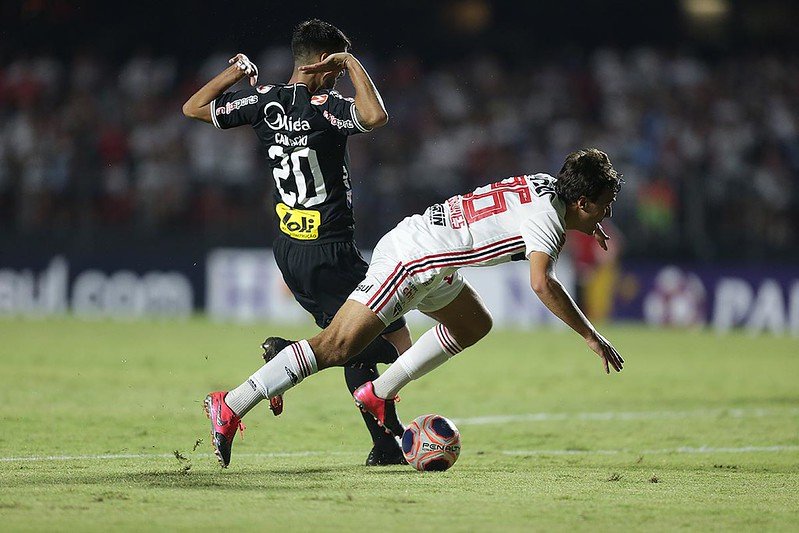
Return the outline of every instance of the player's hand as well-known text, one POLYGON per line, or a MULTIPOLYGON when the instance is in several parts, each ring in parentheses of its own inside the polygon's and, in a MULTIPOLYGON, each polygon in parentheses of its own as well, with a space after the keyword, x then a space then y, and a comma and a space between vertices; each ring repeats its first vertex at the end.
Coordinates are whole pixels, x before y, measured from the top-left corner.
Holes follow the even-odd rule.
POLYGON ((300 66, 299 71, 310 74, 332 72, 337 74, 344 70, 347 66, 347 61, 352 57, 350 53, 346 52, 339 52, 328 55, 323 61, 307 65, 300 66))
POLYGON ((607 252, 608 249, 606 241, 610 239, 610 238, 604 231, 601 225, 597 223, 595 228, 593 234, 600 247, 607 252))
POLYGON ((250 85, 255 86, 257 82, 258 74, 258 68, 247 56, 241 53, 239 53, 229 60, 229 64, 234 65, 244 74, 249 77, 250 85))
POLYGON ((610 367, 619 372, 622 370, 624 361, 620 354, 616 350, 609 341, 597 332, 594 332, 591 336, 586 339, 588 345, 602 360, 606 374, 610 374, 610 367))

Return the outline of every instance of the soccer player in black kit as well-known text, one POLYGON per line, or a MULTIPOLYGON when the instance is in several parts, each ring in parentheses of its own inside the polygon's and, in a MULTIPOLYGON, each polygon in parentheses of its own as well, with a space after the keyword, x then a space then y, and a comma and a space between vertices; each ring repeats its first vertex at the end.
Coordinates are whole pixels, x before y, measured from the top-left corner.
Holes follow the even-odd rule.
MULTIPOLYGON (((339 29, 328 23, 315 19, 300 23, 294 31, 291 42, 295 66, 292 76, 286 84, 257 85, 257 67, 242 53, 230 59, 230 66, 194 94, 183 106, 184 115, 224 129, 246 125, 253 127, 264 149, 269 174, 275 185, 273 206, 281 231, 273 244, 275 258, 286 283, 296 299, 314 318, 318 327, 325 328, 349 295, 364 277, 368 267, 355 245, 352 193, 346 144, 348 135, 368 132, 387 123, 388 117, 379 93, 362 65, 349 51, 351 42, 339 29), (333 90, 336 80, 347 71, 356 92, 354 99, 344 97, 333 90), (230 92, 225 92, 244 77, 249 77, 250 87, 230 92)), ((388 326, 380 336, 344 368, 345 378, 350 394, 362 384, 377 378, 376 362, 391 363, 412 344, 405 320, 401 318, 388 326)), ((369 466, 404 463, 404 459, 395 439, 378 426, 371 416, 362 414, 374 443, 365 463, 369 466)), ((292 341, 270 336, 263 344, 264 357, 267 361, 292 341)), ((401 423, 392 411, 392 420, 386 424, 397 435, 401 435, 401 423)), ((276 415, 282 410, 282 397, 271 406, 276 415)), ((229 443, 215 442, 215 450, 229 450, 229 443)), ((229 462, 229 454, 218 457, 224 467, 229 462)), ((212 436, 217 440, 226 438, 218 433, 212 436)))

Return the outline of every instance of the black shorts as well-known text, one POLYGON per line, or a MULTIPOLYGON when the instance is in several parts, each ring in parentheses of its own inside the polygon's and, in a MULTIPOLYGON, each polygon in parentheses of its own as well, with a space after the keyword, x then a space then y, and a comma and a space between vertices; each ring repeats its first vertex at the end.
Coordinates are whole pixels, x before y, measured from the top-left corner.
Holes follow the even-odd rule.
MULTIPOLYGON (((317 244, 297 244, 285 237, 278 236, 273 245, 274 256, 284 280, 299 304, 313 316, 316 323, 320 328, 325 328, 331 321, 335 314, 366 275, 368 265, 353 242, 340 242, 317 244)), ((390 333, 398 330, 406 324, 403 316, 386 327, 383 333, 390 333)))

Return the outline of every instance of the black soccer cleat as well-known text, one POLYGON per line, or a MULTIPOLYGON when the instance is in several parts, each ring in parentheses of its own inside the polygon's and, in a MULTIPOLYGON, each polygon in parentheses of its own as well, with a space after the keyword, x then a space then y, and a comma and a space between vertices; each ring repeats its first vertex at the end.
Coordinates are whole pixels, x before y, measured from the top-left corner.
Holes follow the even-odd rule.
POLYGON ((401 449, 397 446, 390 449, 386 450, 375 445, 371 450, 366 459, 365 466, 378 466, 401 465, 406 465, 408 464, 401 449))
POLYGON ((262 356, 265 362, 269 362, 271 360, 282 350, 297 341, 284 339, 279 337, 268 337, 261 345, 263 352, 262 356))
MULTIPOLYGON (((281 351, 288 346, 295 342, 278 337, 268 337, 261 345, 263 352, 262 356, 266 364, 270 361, 281 351)), ((275 417, 281 414, 283 410, 283 398, 281 394, 270 399, 270 409, 275 417)))

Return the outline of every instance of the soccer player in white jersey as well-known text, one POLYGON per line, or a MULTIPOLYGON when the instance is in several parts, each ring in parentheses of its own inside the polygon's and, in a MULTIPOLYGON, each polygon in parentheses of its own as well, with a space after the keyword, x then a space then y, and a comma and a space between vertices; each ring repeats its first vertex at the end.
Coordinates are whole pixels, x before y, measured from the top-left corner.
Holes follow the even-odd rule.
POLYGON ((439 323, 424 334, 377 379, 366 383, 354 392, 355 403, 363 410, 371 414, 382 426, 394 412, 394 397, 405 384, 421 377, 488 334, 492 326, 492 319, 477 293, 457 272, 462 266, 490 266, 525 257, 529 262, 531 287, 547 308, 577 332, 601 359, 605 372, 621 371, 624 360, 608 340, 601 336, 555 277, 554 266, 565 240, 565 230, 575 230, 594 235, 600 246, 606 249, 607 236, 599 223, 610 214, 622 181, 605 153, 595 148, 570 153, 556 178, 543 173, 509 178, 428 208, 424 214, 408 217, 381 239, 374 250, 367 275, 336 314, 329 326, 315 337, 290 344, 233 391, 211 393, 206 400, 224 398, 213 410, 211 425, 215 450, 223 467, 229 464, 232 441, 242 417, 260 401, 281 394, 312 374, 326 368, 343 365, 367 346, 387 325, 410 310, 418 309, 439 323))

